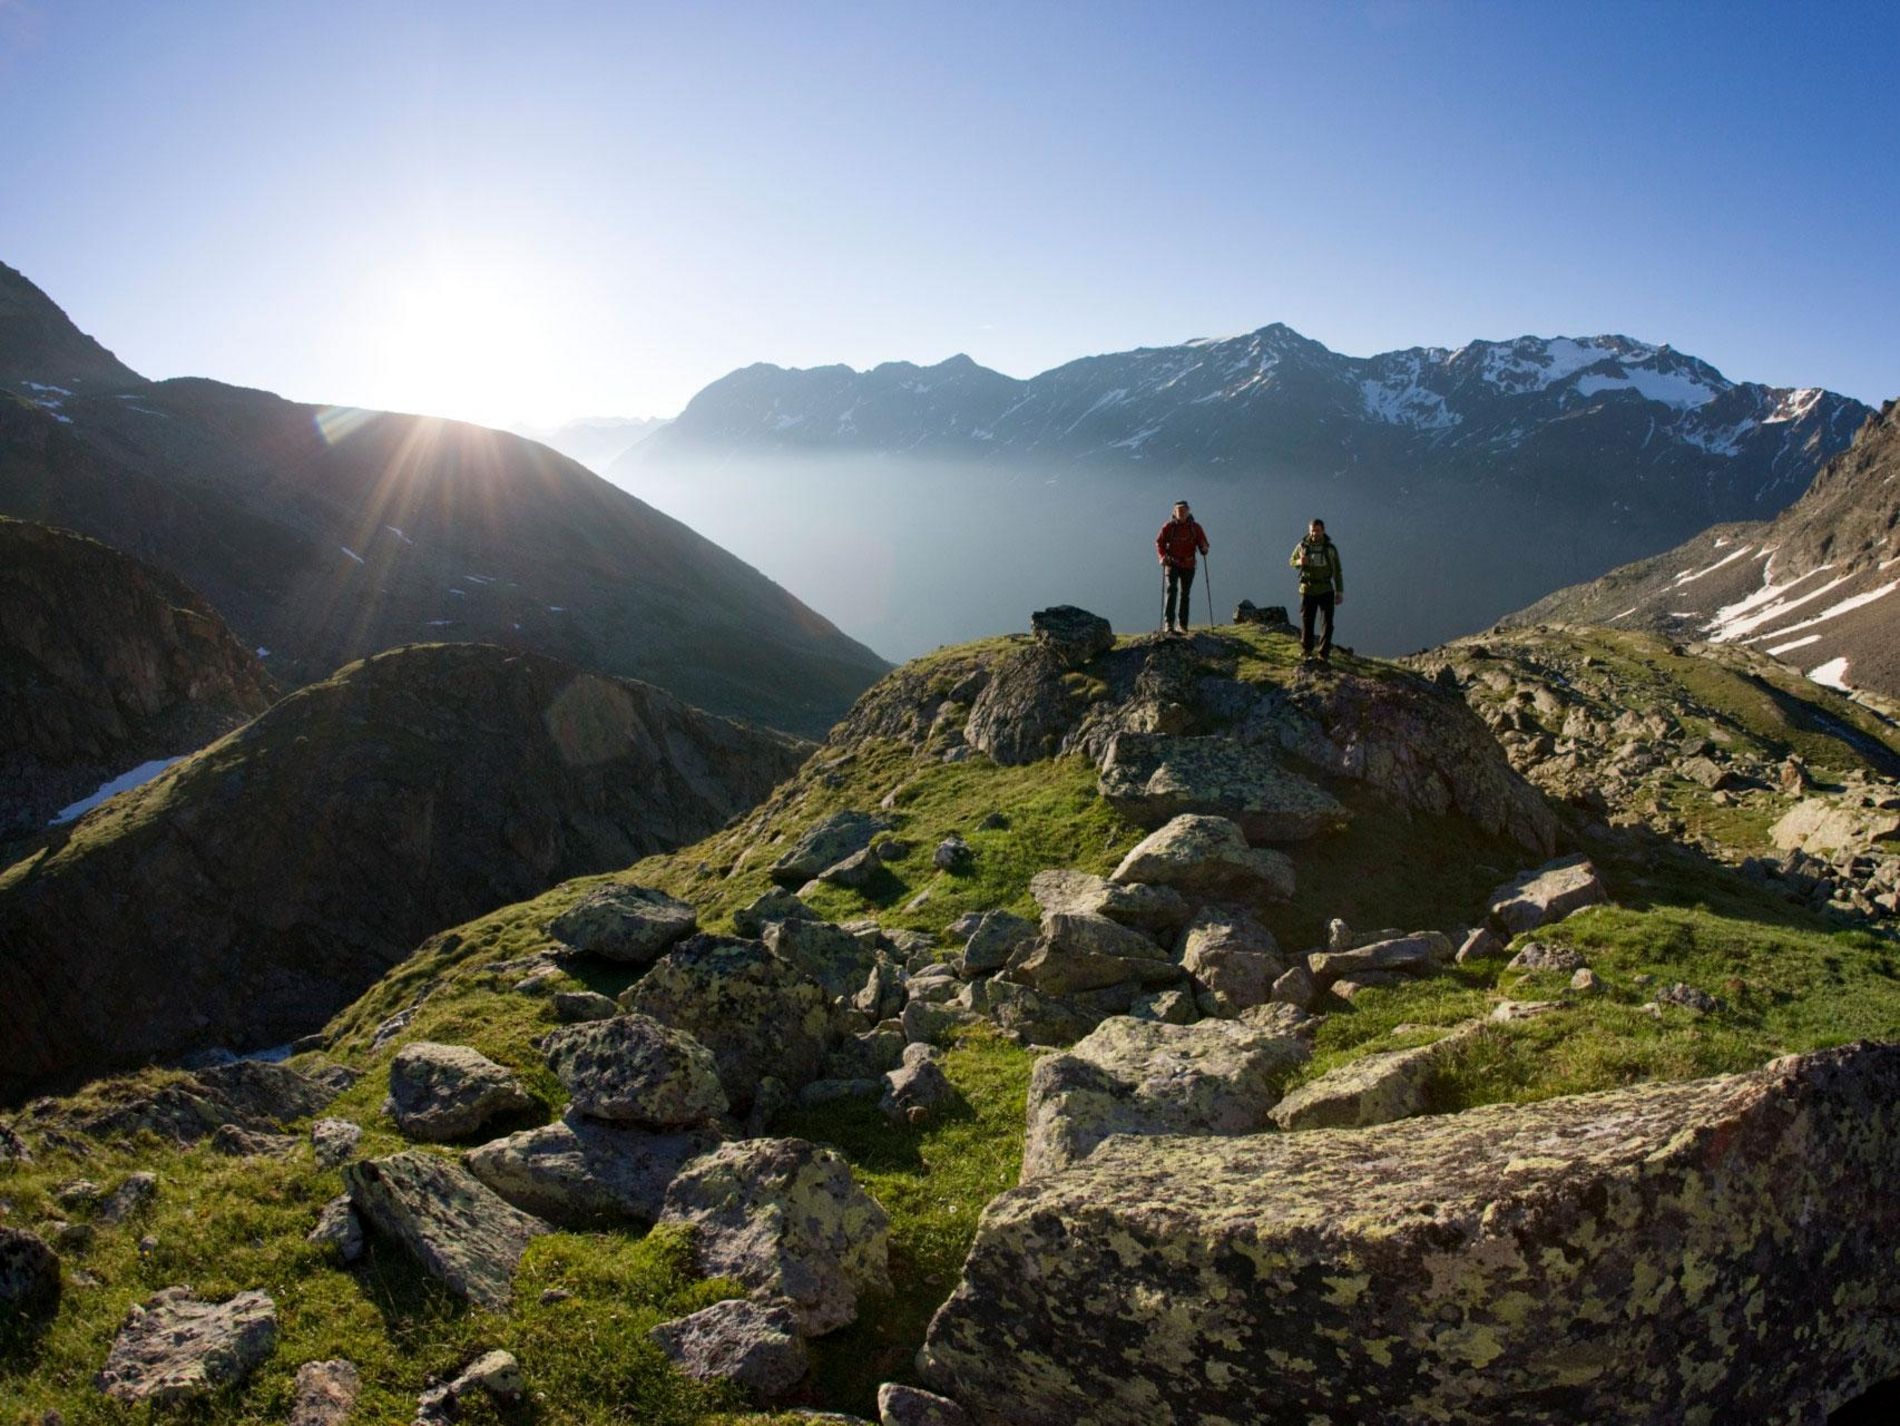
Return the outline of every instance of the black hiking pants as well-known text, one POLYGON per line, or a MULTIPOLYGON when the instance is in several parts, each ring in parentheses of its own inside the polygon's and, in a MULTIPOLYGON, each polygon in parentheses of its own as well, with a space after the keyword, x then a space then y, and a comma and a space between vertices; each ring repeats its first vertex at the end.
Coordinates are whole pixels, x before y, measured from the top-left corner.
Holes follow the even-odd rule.
POLYGON ((1185 629, 1189 622, 1190 596, 1196 573, 1196 566, 1165 565, 1163 569, 1164 577, 1164 626, 1178 625, 1185 629))
POLYGON ((1315 615, 1320 620, 1321 638, 1318 651, 1320 659, 1327 659, 1333 643, 1335 592, 1327 591, 1322 593, 1302 593, 1300 604, 1303 654, 1310 655, 1314 652, 1315 615))

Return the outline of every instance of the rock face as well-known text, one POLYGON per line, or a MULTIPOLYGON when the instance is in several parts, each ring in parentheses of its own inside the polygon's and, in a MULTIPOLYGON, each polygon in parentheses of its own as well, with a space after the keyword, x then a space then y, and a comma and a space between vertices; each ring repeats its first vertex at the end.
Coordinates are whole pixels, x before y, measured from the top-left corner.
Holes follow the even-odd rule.
POLYGON ((1237 824, 1223 817, 1187 814, 1175 817, 1129 851, 1112 876, 1116 882, 1154 882, 1197 894, 1248 893, 1289 900, 1294 890, 1293 862, 1283 853, 1250 847, 1237 824))
POLYGON ((1218 1020, 1182 1026, 1115 1016, 1066 1051, 1040 1059, 1031 1077, 1022 1173, 1024 1183, 1083 1161, 1111 1134, 1235 1135, 1265 1130, 1277 1096, 1272 1082, 1311 1055, 1306 1038, 1218 1020))
POLYGON ((1240 743, 1229 737, 1177 737, 1124 731, 1111 740, 1103 760, 1099 784, 1100 794, 1133 822, 1153 828, 1185 813, 1219 815, 1235 822, 1250 842, 1298 841, 1345 827, 1349 815, 1343 806, 1314 782, 1288 770, 1267 749, 1240 743))
POLYGON ((761 1079, 771 1075, 792 1091, 818 1077, 830 1034, 828 1002, 822 987, 760 943, 701 934, 674 948, 621 998, 624 1006, 694 1038, 711 1052, 733 1113, 750 1110, 761 1079))
POLYGON ((0 871, 0 938, 13 952, 0 965, 0 1093, 65 1073, 89 1073, 210 1047, 244 1049, 286 1042, 318 1027, 431 934, 575 876, 610 870, 713 831, 796 768, 803 744, 704 714, 649 686, 601 677, 536 655, 479 645, 405 647, 348 668, 277 703, 266 714, 80 821, 71 839, 21 868, 0 871))
POLYGON ((0 664, 9 670, 0 690, 0 841, 38 829, 60 810, 141 763, 186 754, 264 711, 274 695, 273 683, 257 658, 240 643, 209 603, 172 576, 81 535, 0 516, 0 664))
POLYGON ((661 1222, 691 1225, 696 1263, 703 1276, 732 1276, 762 1298, 786 1300, 803 1336, 820 1335, 855 1319, 859 1295, 867 1291, 888 1291, 888 1219, 883 1209, 854 1182, 848 1165, 835 1151, 795 1139, 753 1139, 726 1144, 690 1164, 668 1189, 661 1222))
POLYGON ((656 1129, 688 1128, 716 1122, 729 1108, 713 1053, 690 1035, 670 1029, 644 1014, 630 1014, 574 1025, 551 1033, 545 1046, 548 1062, 570 1093, 572 1110, 595 1118, 656 1129))
POLYGON ((35 1234, 0 1224, 0 1311, 31 1317, 45 1313, 58 1302, 61 1284, 59 1259, 35 1234))
POLYGON ((926 1381, 959 1400, 983 1426, 1132 1426, 1218 1419, 1269 1424, 1361 1420, 1503 1423, 1534 1419, 1629 1423, 1813 1419, 1900 1370, 1900 1332, 1889 1246, 1900 1231, 1900 1201, 1890 1191, 1900 1131, 1900 1047, 1862 1045, 1778 1062, 1753 1074, 1469 1111, 1357 1131, 1206 1139, 1115 1139, 1077 1167, 1002 1195, 986 1210, 959 1289, 934 1318, 920 1361, 926 1381))
POLYGON ((409 1137, 430 1141, 448 1141, 473 1135, 492 1120, 532 1108, 536 1103, 510 1071, 467 1046, 417 1042, 404 1046, 390 1064, 389 1079, 391 1113, 399 1129, 409 1137))
POLYGON ((464 1156, 464 1165, 480 1181, 517 1208, 565 1228, 588 1228, 619 1222, 651 1223, 660 1216, 667 1187, 689 1160, 713 1147, 716 1141, 711 1135, 680 1132, 665 1133, 595 1120, 574 1112, 562 1121, 521 1132, 477 1147, 464 1156))
POLYGON ((610 961, 646 965, 672 945, 697 930, 697 914, 691 906, 661 891, 621 883, 593 890, 549 925, 550 934, 585 954, 610 961))
POLYGON ((700 1380, 730 1380, 749 1390, 757 1399, 769 1401, 781 1396, 805 1376, 809 1366, 808 1353, 793 1313, 782 1305, 739 1299, 722 1302, 685 1317, 657 1325, 648 1336, 683 1373, 700 1380))
POLYGON ((1513 935, 1559 920, 1584 906, 1607 902, 1607 893, 1591 862, 1580 854, 1547 863, 1496 889, 1491 896, 1490 913, 1513 935))
POLYGON ((549 1226, 507 1203, 459 1165, 427 1152, 407 1151, 390 1157, 353 1163, 343 1172, 352 1205, 372 1230, 402 1247, 455 1294, 491 1310, 505 1310, 512 1299, 512 1275, 528 1243, 549 1226))
POLYGON ((132 1308, 97 1379, 105 1395, 119 1402, 181 1403, 202 1398, 220 1387, 244 1380, 276 1348, 277 1324, 274 1302, 262 1292, 247 1291, 219 1304, 198 1300, 186 1287, 172 1287, 132 1308))

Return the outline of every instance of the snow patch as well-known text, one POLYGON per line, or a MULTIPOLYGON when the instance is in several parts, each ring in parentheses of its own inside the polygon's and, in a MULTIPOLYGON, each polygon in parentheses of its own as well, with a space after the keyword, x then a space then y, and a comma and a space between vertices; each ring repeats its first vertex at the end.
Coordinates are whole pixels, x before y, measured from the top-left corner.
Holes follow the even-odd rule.
POLYGON ((1672 587, 1677 587, 1694 582, 1746 555, 1751 547, 1743 546, 1723 558, 1701 570, 1680 572, 1674 579, 1672 587))
POLYGON ((1822 623, 1872 603, 1900 587, 1900 579, 1883 586, 1848 597, 1825 609, 1819 614, 1775 632, 1777 636, 1796 632, 1822 623))
POLYGON ((383 528, 395 534, 397 538, 407 545, 413 545, 414 541, 401 529, 392 525, 385 524, 383 528))
POLYGON ((1819 634, 1814 634, 1770 647, 1766 650, 1770 655, 1779 656, 1796 649, 1810 645, 1820 641, 1823 636, 1819 634))
POLYGON ((1615 390, 1634 390, 1646 399, 1681 410, 1695 409, 1709 403, 1720 393, 1683 372, 1663 372, 1650 367, 1625 365, 1621 377, 1598 373, 1581 376, 1573 387, 1581 395, 1588 396, 1615 390))
POLYGON ((1824 393, 1820 388, 1802 388, 1789 391, 1780 398, 1771 414, 1763 418, 1763 424, 1795 421, 1805 418, 1816 406, 1824 393))
POLYGON ((1808 671, 1806 676, 1813 682, 1845 692, 1850 691, 1850 686, 1845 680, 1849 665, 1849 660, 1845 655, 1826 662, 1808 671))
POLYGON ((365 563, 364 558, 352 549, 346 546, 338 546, 341 552, 360 565, 365 563))
POLYGON ((63 808, 53 816, 48 825, 61 825, 75 820, 115 795, 138 787, 150 781, 174 764, 182 760, 182 755, 172 757, 150 760, 100 785, 92 794, 63 808))
MULTIPOLYGON (((1784 598, 1790 590, 1807 580, 1833 567, 1823 563, 1779 585, 1771 581, 1736 603, 1719 608, 1704 628, 1711 636, 1711 642, 1730 642, 1772 622, 1784 612, 1844 582, 1850 576, 1845 576, 1806 595, 1790 600, 1784 598)), ((1764 579, 1768 579, 1769 567, 1764 568, 1764 579)))
POLYGON ((262 646, 258 646, 255 650, 255 656, 261 659, 269 657, 271 651, 266 647, 262 646))

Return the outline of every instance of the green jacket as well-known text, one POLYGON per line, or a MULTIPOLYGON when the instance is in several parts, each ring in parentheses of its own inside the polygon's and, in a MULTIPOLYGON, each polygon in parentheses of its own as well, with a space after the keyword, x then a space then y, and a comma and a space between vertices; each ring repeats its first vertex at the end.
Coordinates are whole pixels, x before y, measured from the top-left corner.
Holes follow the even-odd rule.
POLYGON ((1308 537, 1295 546, 1288 564, 1300 571, 1299 591, 1302 595, 1331 593, 1343 594, 1343 571, 1338 550, 1328 536, 1317 542, 1308 537))

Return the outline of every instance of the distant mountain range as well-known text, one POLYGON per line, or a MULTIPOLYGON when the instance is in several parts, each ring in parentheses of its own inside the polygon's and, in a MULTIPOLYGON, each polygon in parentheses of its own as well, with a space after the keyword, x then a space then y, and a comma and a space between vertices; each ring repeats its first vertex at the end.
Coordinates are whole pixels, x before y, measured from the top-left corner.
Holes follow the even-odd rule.
POLYGON ((547 446, 598 473, 603 472, 631 448, 668 423, 668 418, 590 417, 570 420, 555 426, 536 426, 519 424, 511 428, 513 433, 547 446))
POLYGON ((1772 521, 1718 525, 1664 554, 1615 569, 1597 580, 1558 591, 1505 621, 1512 626, 1561 621, 1645 629, 1679 638, 1749 645, 1793 663, 1818 681, 1900 697, 1900 476, 1900 401, 1893 401, 1866 422, 1849 449, 1827 464, 1796 503, 1772 521))
POLYGON ((516 436, 445 420, 291 403, 268 393, 200 379, 146 381, 73 326, 56 305, 19 273, 0 264, 0 513, 80 531, 170 572, 204 595, 282 684, 295 687, 374 650, 422 640, 478 640, 538 650, 583 667, 655 682, 712 711, 758 719, 792 731, 820 734, 886 666, 876 655, 725 550, 564 457, 516 436))
MULTIPOLYGON (((1183 494, 1214 515, 1232 594, 1286 600, 1284 556, 1309 515, 1326 514, 1355 571, 1351 636, 1380 651, 1402 651, 1483 627, 1555 587, 1668 546, 1717 521, 1770 518, 1792 502, 1870 413, 1863 403, 1825 390, 1734 381, 1696 357, 1622 336, 1522 338, 1347 357, 1276 323, 1243 336, 1089 357, 1020 381, 958 356, 929 368, 896 361, 872 369, 745 367, 704 388, 675 420, 609 466, 608 477, 666 502, 722 543, 841 610, 850 591, 831 589, 802 553, 842 524, 866 550, 891 551, 915 611, 941 610, 970 589, 973 561, 1018 605, 1045 596, 1043 572, 1069 548, 1089 552, 1066 582, 1075 592, 1103 565, 1089 599, 1124 627, 1151 624, 1153 598, 1138 555, 1170 499, 1183 494), (904 524, 920 518, 963 552, 958 565, 930 584, 930 552, 909 539, 904 524), (769 470, 804 503, 770 528, 748 532, 752 511, 770 502, 769 470), (968 520, 938 488, 948 485, 987 512, 968 520), (928 506, 927 515, 887 498, 900 487, 928 506)), ((985 631, 996 619, 950 628, 895 609, 857 631, 894 654, 985 631)))

